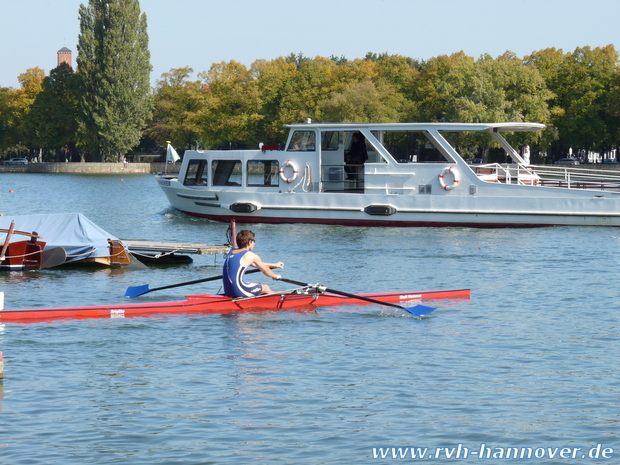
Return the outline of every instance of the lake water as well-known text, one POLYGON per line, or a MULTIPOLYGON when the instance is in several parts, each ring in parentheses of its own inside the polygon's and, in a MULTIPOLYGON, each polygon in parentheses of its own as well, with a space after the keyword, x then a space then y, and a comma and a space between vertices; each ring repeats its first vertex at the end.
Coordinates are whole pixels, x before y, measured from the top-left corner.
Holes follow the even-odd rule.
MULTIPOLYGON (((370 305, 241 314, 232 316, 202 315, 1 325, 0 350, 4 353, 5 379, 0 382, 0 464, 280 464, 451 463, 460 455, 461 463, 620 463, 620 385, 618 381, 620 316, 618 296, 620 229, 562 228, 491 230, 444 228, 353 228, 311 225, 251 225, 257 236, 256 250, 265 261, 285 261, 283 276, 350 292, 472 288, 472 299, 440 302, 435 313, 419 321, 396 310, 370 305), (531 459, 499 459, 520 454, 531 459)), ((79 211, 110 233, 123 239, 224 244, 228 225, 187 217, 169 208, 153 177, 0 174, 0 213, 7 215, 79 211)), ((222 256, 195 256, 192 265, 138 270, 51 270, 0 275, 6 308, 29 308, 122 302, 126 287, 149 283, 151 288, 221 274, 222 256)), ((219 291, 218 283, 208 283, 151 293, 135 301, 176 299, 185 294, 219 291)))

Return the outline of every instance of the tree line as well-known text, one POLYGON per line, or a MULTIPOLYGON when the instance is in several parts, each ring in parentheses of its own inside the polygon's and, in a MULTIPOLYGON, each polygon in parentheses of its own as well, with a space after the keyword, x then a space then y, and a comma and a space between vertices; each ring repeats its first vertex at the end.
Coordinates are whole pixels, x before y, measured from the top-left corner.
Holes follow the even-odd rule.
POLYGON ((518 133, 518 143, 530 144, 533 154, 546 154, 547 163, 567 155, 569 148, 606 152, 620 145, 620 72, 617 52, 613 45, 598 48, 580 47, 569 53, 550 47, 520 59, 512 51, 494 58, 486 54, 476 59, 461 52, 421 61, 398 55, 369 53, 362 59, 349 60, 344 57, 306 57, 300 53, 270 60, 258 59, 249 67, 233 60, 212 65, 208 71, 196 73, 189 67, 172 69, 161 76, 153 89, 149 84, 150 67, 145 15, 140 13, 138 0, 90 0, 89 5, 80 7, 80 32, 76 72, 64 63, 46 75, 37 67, 19 75, 20 89, 0 88, 0 156, 5 157, 20 154, 48 161, 64 161, 66 156, 75 161, 119 161, 125 155, 162 151, 169 140, 177 149, 258 147, 259 141, 268 144, 285 141, 287 131, 283 124, 304 122, 308 117, 317 122, 535 122, 547 124, 546 130, 536 133, 518 133))

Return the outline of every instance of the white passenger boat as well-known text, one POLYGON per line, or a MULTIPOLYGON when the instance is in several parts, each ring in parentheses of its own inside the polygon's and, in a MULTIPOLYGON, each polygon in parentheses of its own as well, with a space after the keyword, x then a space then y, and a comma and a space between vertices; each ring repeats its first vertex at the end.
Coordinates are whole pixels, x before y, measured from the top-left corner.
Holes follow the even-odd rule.
POLYGON ((156 179, 174 208, 191 215, 226 222, 233 220, 243 223, 311 223, 358 226, 426 226, 523 227, 565 225, 620 226, 620 177, 616 171, 585 169, 577 167, 529 165, 506 139, 527 135, 518 133, 542 130, 545 125, 533 123, 470 123, 327 124, 309 122, 305 124, 291 124, 288 139, 284 146, 262 146, 260 150, 202 151, 185 151, 178 177, 159 175, 156 179), (463 147, 467 150, 478 147, 501 147, 508 163, 468 164, 463 147), (355 133, 360 133, 365 137, 368 159, 362 166, 346 166, 345 161, 355 133))

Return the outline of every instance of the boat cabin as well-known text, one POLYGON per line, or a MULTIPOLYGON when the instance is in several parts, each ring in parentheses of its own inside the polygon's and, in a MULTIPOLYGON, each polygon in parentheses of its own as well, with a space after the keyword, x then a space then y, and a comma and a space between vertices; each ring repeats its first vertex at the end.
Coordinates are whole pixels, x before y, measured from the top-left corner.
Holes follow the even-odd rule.
POLYGON ((280 145, 262 146, 260 150, 186 152, 185 157, 189 159, 184 163, 178 178, 186 186, 200 186, 224 190, 228 187, 279 191, 299 189, 305 192, 360 193, 373 189, 420 190, 427 192, 441 170, 447 165, 466 164, 459 155, 455 156, 448 144, 422 124, 386 124, 380 125, 346 124, 291 124, 288 140, 280 151, 280 145), (366 150, 367 160, 355 163, 347 162, 355 137, 361 138, 366 150), (421 173, 428 171, 428 175, 414 176, 413 167, 421 173), (406 183, 414 177, 418 180, 416 185, 406 183))

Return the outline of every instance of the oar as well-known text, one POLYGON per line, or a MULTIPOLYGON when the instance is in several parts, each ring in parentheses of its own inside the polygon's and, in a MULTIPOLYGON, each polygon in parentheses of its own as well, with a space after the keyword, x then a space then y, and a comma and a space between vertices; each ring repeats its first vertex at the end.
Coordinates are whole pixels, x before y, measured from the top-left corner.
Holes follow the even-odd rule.
POLYGON ((41 253, 41 269, 45 269, 54 267, 59 266, 65 263, 67 258, 66 251, 63 247, 55 247, 50 249, 44 249, 41 253))
MULTIPOLYGON (((395 307, 406 311, 418 317, 424 316, 432 312, 435 308, 422 305, 417 305, 413 307, 407 307, 378 300, 337 290, 325 288, 327 292, 365 301, 382 305, 395 307)), ((302 286, 306 286, 309 284, 288 279, 282 278, 279 280, 292 284, 302 286)))
MULTIPOLYGON (((166 289, 183 286, 207 282, 212 281, 220 280, 224 277, 221 275, 208 278, 205 278, 181 283, 150 289, 148 284, 137 286, 129 287, 126 292, 125 295, 126 298, 130 298, 140 296, 150 292, 166 289)), ((258 269, 253 269, 245 272, 246 274, 255 273, 261 271, 258 269)))

